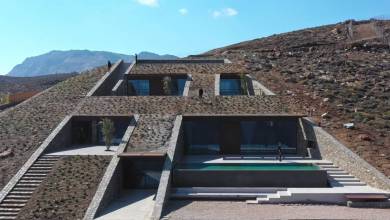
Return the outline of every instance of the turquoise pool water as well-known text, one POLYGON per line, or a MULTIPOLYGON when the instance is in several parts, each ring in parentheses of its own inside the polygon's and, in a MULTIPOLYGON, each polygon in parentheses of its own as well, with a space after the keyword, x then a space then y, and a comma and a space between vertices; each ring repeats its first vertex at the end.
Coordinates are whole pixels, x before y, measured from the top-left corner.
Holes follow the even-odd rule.
POLYGON ((176 168, 181 169, 204 170, 244 170, 242 171, 257 170, 273 171, 284 170, 282 171, 291 170, 295 170, 293 171, 302 170, 304 171, 309 170, 319 170, 319 167, 313 164, 301 163, 283 163, 277 164, 273 163, 255 164, 248 164, 244 163, 246 164, 181 164, 176 168))

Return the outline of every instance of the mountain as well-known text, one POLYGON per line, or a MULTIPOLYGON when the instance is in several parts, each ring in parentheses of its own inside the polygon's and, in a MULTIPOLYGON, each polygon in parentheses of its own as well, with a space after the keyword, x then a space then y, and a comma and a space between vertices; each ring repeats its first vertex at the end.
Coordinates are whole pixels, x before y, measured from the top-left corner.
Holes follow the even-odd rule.
POLYGON ((78 75, 77 73, 68 73, 66 74, 56 74, 46 75, 31 77, 22 77, 4 76, 0 75, 0 94, 5 93, 17 93, 24 92, 41 91, 50 87, 54 85, 71 77, 78 75))
MULTIPOLYGON (((77 50, 61 51, 55 50, 48 53, 34 57, 30 57, 24 60, 23 63, 16 65, 8 74, 8 76, 35 76, 59 73, 79 72, 99 66, 106 64, 108 60, 115 62, 120 59, 127 60, 133 60, 135 56, 116 53, 101 51, 77 50)), ((178 57, 171 55, 160 55, 148 52, 140 52, 137 57, 144 59, 175 59, 178 57)))
POLYGON ((201 56, 219 57, 227 58, 234 62, 241 63, 253 77, 278 94, 282 94, 281 99, 295 107, 298 112, 306 112, 318 121, 327 130, 347 145, 359 155, 390 177, 390 50, 390 20, 376 20, 356 21, 350 20, 335 24, 295 31, 243 42, 209 51, 201 56), (347 129, 342 126, 346 123, 354 123, 354 129, 347 129))

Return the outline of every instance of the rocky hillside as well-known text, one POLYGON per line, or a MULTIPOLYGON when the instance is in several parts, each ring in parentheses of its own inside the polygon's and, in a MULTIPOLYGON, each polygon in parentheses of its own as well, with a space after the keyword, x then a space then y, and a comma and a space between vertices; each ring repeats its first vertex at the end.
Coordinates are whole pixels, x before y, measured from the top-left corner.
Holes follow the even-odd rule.
POLYGON ((348 21, 336 24, 292 32, 249 41, 213 50, 203 55, 208 56, 224 57, 240 63, 245 66, 252 75, 276 93, 287 95, 284 99, 291 104, 293 108, 302 110, 315 117, 322 126, 362 157, 388 176, 390 176, 390 21, 383 21, 371 20, 369 21, 348 21), (343 123, 354 123, 354 129, 347 129, 343 127, 343 123))
MULTIPOLYGON (((120 59, 129 61, 134 59, 134 56, 109 52, 101 51, 77 50, 71 50, 67 51, 54 51, 41 55, 25 59, 22 64, 17 65, 9 72, 8 76, 35 76, 62 73, 79 72, 83 71, 106 64, 108 60, 115 62, 120 59)), ((148 52, 141 52, 138 56, 143 59, 174 59, 178 57, 171 55, 160 55, 148 52)))
POLYGON ((33 77, 22 77, 0 76, 0 94, 5 93, 15 93, 35 91, 41 91, 50 87, 73 76, 77 75, 77 73, 70 73, 68 74, 58 74, 48 75, 33 77))

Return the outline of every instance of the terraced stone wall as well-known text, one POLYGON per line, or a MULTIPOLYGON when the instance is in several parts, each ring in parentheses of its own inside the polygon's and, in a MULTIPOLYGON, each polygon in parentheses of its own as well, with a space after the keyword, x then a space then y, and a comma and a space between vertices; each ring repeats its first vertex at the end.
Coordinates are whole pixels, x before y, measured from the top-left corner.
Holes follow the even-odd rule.
POLYGON ((178 114, 268 114, 273 115, 286 114, 290 114, 295 112, 289 112, 289 106, 281 103, 279 97, 275 96, 220 96, 207 98, 189 97, 157 96, 118 97, 88 97, 81 108, 77 113, 81 115, 86 115, 90 114, 95 115, 108 115, 106 114, 119 115, 146 114, 169 114, 173 115, 178 114))
POLYGON ((29 158, 32 154, 63 119, 66 115, 71 114, 79 103, 87 93, 95 84, 104 73, 105 68, 98 68, 79 75, 68 80, 60 83, 32 98, 10 109, 4 111, 0 113, 0 155, 2 155, 0 161, 0 188, 2 188, 29 158))

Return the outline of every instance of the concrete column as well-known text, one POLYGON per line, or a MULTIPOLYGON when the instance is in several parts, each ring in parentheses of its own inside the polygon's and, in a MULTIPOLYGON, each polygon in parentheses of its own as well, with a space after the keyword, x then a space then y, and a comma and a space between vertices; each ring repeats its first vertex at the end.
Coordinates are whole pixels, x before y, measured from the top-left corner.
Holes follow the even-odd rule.
POLYGON ((219 96, 220 94, 220 74, 215 74, 215 96, 219 96))
POLYGON ((94 120, 92 120, 92 127, 91 125, 92 129, 91 128, 92 132, 92 138, 91 136, 92 140, 92 144, 97 144, 98 140, 97 141, 98 136, 97 131, 97 125, 98 121, 94 120))

